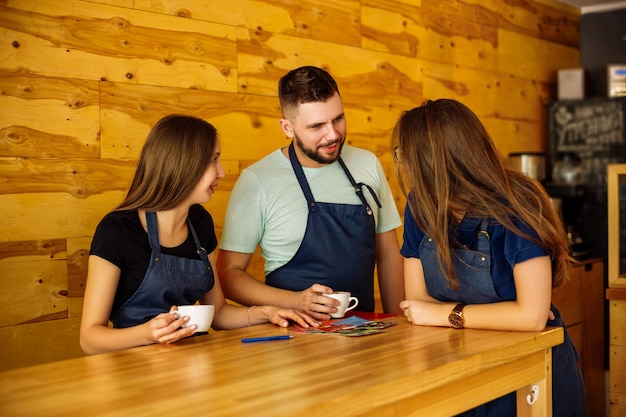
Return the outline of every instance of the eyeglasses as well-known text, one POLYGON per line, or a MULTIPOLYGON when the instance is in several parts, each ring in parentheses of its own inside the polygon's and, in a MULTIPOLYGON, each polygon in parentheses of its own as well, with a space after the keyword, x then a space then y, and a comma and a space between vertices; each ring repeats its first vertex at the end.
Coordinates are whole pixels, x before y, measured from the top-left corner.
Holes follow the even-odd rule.
POLYGON ((402 153, 398 146, 395 146, 393 149, 394 156, 396 160, 398 163, 402 163, 403 159, 402 157, 402 153))

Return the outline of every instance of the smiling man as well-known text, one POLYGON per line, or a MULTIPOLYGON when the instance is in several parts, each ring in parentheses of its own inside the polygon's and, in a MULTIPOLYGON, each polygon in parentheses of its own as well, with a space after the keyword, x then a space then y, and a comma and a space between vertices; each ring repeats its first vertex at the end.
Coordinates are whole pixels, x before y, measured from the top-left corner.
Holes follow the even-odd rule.
POLYGON ((376 267, 384 312, 400 313, 399 304, 404 297, 402 262, 395 229, 402 224, 382 167, 373 153, 345 144, 346 122, 342 101, 336 82, 328 72, 317 67, 305 66, 291 71, 279 80, 278 91, 283 116, 280 120, 280 127, 291 143, 243 170, 232 192, 228 206, 217 264, 218 272, 226 297, 236 302, 251 306, 268 303, 293 308, 321 320, 328 320, 339 302, 323 295, 337 291, 349 291, 359 299, 359 311, 374 311, 374 271, 376 267), (247 273, 248 263, 258 245, 265 262, 265 283, 247 273))

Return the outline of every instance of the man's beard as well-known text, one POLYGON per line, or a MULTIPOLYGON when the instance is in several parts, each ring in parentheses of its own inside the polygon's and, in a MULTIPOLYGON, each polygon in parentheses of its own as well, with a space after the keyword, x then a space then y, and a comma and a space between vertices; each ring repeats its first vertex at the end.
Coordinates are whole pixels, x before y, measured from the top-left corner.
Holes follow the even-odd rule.
POLYGON ((344 138, 339 138, 331 142, 325 143, 324 146, 328 146, 339 143, 338 151, 335 155, 329 156, 325 154, 320 150, 323 146, 318 146, 316 149, 306 148, 300 139, 296 134, 295 137, 295 143, 298 148, 308 157, 312 160, 318 163, 323 164, 329 164, 336 161, 339 157, 344 143, 344 138))

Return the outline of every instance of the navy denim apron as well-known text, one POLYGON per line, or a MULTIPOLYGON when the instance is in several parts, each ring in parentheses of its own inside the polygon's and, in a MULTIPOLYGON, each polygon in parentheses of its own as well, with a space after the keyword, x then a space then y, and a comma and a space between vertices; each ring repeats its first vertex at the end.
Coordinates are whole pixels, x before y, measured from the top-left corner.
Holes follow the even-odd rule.
POLYGON ((289 156, 295 174, 307 201, 309 210, 306 229, 302 242, 293 258, 286 264, 268 274, 265 283, 274 287, 296 291, 301 291, 316 283, 326 285, 337 291, 348 291, 360 300, 358 309, 362 311, 374 311, 373 275, 376 258, 376 242, 375 222, 373 213, 362 192, 362 187, 366 186, 380 208, 379 201, 371 188, 365 184, 357 184, 340 157, 339 162, 362 202, 360 205, 323 203, 315 201, 301 166, 298 160, 292 143, 289 148, 289 156))
POLYGON ((198 259, 190 259, 161 253, 156 215, 154 212, 146 212, 146 218, 149 240, 152 250, 150 263, 142 282, 136 292, 112 315, 111 320, 115 328, 126 328, 144 323, 161 313, 169 311, 172 305, 184 305, 193 304, 211 289, 214 284, 214 275, 205 249, 201 246, 196 233, 189 219, 187 221, 189 230, 192 234, 199 257, 198 259))
MULTIPOLYGON (((496 294, 491 276, 491 253, 490 238, 487 230, 488 220, 482 219, 480 227, 476 251, 460 249, 455 250, 454 269, 459 291, 449 288, 445 277, 439 268, 437 257, 437 249, 433 240, 427 236, 422 239, 419 251, 424 273, 426 285, 429 295, 442 302, 458 302, 466 304, 485 304, 506 301, 496 294)), ((579 356, 569 336, 563 320, 555 305, 550 305, 556 319, 547 321, 547 326, 559 326, 564 328, 564 343, 552 349, 553 417, 582 417, 586 415, 585 409, 584 388, 581 372, 577 365, 579 356)), ((463 413, 459 416, 510 417, 516 415, 516 394, 514 392, 463 413)))

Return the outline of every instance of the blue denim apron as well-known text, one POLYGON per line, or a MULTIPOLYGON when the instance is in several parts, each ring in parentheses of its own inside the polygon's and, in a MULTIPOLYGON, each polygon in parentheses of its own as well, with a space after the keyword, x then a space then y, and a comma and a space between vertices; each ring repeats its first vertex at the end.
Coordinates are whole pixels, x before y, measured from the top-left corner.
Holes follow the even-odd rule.
POLYGON ((206 251, 201 245, 195 230, 189 219, 187 221, 189 229, 193 237, 199 257, 198 259, 190 259, 161 253, 156 215, 154 212, 146 212, 146 217, 149 241, 152 249, 150 263, 142 282, 137 290, 119 309, 111 318, 114 328, 126 328, 144 323, 161 313, 169 311, 172 305, 184 305, 193 304, 214 287, 214 275, 206 251))
MULTIPOLYGON (((422 239, 419 250, 428 294, 441 302, 458 302, 466 304, 485 304, 504 301, 495 291, 491 275, 491 251, 490 238, 487 230, 488 220, 482 219, 480 227, 476 251, 459 249, 455 250, 454 268, 459 291, 449 288, 445 277, 439 268, 435 242, 427 236, 422 239)), ((553 348, 552 354, 553 417, 582 417, 586 415, 585 409, 584 388, 581 372, 577 365, 579 356, 572 342, 560 313, 553 304, 551 309, 556 319, 547 321, 547 326, 559 326, 564 328, 564 343, 553 348)), ((510 417, 516 415, 516 397, 514 392, 461 414, 459 416, 510 417)))
POLYGON ((378 199, 370 187, 361 183, 357 184, 340 157, 339 162, 363 204, 358 205, 325 203, 315 202, 301 165, 298 160, 292 143, 289 148, 289 156, 295 174, 307 201, 309 210, 306 229, 302 242, 293 258, 286 264, 268 274, 265 283, 274 287, 296 291, 301 291, 316 283, 326 285, 337 291, 348 291, 360 300, 358 309, 362 311, 374 311, 373 275, 376 258, 376 242, 375 223, 373 213, 362 192, 362 186, 366 187, 380 207, 378 199))

